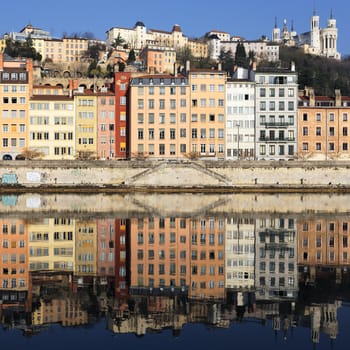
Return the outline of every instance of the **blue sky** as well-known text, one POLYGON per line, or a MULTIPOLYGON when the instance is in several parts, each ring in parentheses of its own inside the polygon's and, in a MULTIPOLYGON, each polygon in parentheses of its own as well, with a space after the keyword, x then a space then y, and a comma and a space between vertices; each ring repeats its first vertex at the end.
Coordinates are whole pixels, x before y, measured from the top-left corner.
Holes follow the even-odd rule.
POLYGON ((179 24, 184 34, 190 37, 199 37, 213 29, 226 31, 233 35, 242 36, 249 40, 257 39, 266 34, 270 39, 276 16, 280 27, 286 17, 289 28, 293 20, 295 30, 299 33, 309 31, 310 17, 315 7, 320 19, 320 26, 324 28, 332 10, 339 30, 338 50, 344 55, 350 54, 350 17, 349 13, 350 5, 347 0, 239 0, 177 0, 172 2, 165 0, 129 0, 124 1, 112 0, 95 1, 87 0, 14 0, 4 2, 1 6, 0 35, 12 31, 18 31, 28 24, 50 31, 53 36, 61 37, 64 32, 69 34, 76 33, 92 32, 98 39, 105 39, 105 32, 110 28, 116 26, 132 28, 136 22, 140 20, 149 28, 170 31, 174 24, 179 24))

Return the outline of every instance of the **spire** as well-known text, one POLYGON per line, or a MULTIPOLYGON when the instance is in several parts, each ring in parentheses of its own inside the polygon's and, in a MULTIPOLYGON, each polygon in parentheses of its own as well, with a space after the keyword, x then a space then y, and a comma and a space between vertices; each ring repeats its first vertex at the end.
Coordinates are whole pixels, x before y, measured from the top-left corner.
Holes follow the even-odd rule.
POLYGON ((294 20, 292 20, 291 23, 291 31, 294 32, 294 20))
POLYGON ((277 16, 275 16, 275 27, 274 27, 276 30, 277 26, 277 16))
POLYGON ((286 32, 288 31, 287 26, 287 20, 285 19, 284 18, 283 25, 284 23, 283 27, 283 31, 286 32))
POLYGON ((316 6, 316 0, 314 0, 314 7, 313 12, 313 16, 316 16, 317 15, 316 6))
POLYGON ((334 19, 333 14, 333 10, 331 7, 330 19, 334 19))

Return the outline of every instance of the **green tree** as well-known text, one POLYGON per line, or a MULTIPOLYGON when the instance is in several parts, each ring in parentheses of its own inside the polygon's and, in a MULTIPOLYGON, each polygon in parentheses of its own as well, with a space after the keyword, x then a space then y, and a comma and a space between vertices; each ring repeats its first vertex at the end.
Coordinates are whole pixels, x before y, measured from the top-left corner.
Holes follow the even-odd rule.
POLYGON ((127 60, 127 64, 131 64, 135 62, 136 60, 136 55, 134 49, 131 49, 129 52, 128 58, 127 60))
POLYGON ((95 60, 91 62, 88 68, 88 69, 87 73, 88 77, 101 77, 102 75, 101 67, 99 66, 95 60))
POLYGON ((219 60, 222 65, 222 69, 227 72, 232 73, 234 68, 235 62, 235 60, 233 54, 231 50, 225 51, 223 49, 220 51, 219 60))
POLYGON ((181 48, 176 51, 176 55, 177 61, 180 65, 185 67, 188 60, 191 64, 191 65, 195 62, 194 57, 190 48, 186 46, 186 47, 181 48))
POLYGON ((18 41, 12 41, 11 39, 7 39, 6 42, 6 46, 3 52, 12 57, 24 57, 33 59, 35 61, 41 61, 43 56, 34 49, 32 40, 29 36, 24 42, 18 41))
POLYGON ((240 67, 247 68, 249 67, 249 60, 247 56, 243 42, 239 41, 236 48, 235 59, 235 64, 240 67))
POLYGON ((111 45, 114 48, 118 48, 116 47, 121 46, 126 43, 125 42, 125 41, 121 36, 119 32, 117 37, 116 37, 111 45))

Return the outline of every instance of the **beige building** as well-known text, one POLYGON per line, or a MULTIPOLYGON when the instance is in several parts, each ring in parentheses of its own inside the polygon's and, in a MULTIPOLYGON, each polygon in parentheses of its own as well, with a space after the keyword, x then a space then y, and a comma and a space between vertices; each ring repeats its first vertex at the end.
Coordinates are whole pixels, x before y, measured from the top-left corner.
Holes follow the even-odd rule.
POLYGON ((188 99, 189 95, 189 90, 188 79, 182 76, 158 75, 148 75, 140 77, 132 78, 130 85, 130 122, 129 126, 130 134, 130 154, 131 158, 143 157, 158 158, 173 158, 184 157, 188 151, 189 115, 190 108, 188 99))
POLYGON ((36 86, 33 90, 33 95, 30 100, 29 119, 28 132, 29 130, 29 149, 38 151, 43 159, 74 159, 75 155, 75 108, 73 98, 65 94, 60 86, 36 86))
POLYGON ((189 71, 190 97, 190 128, 189 132, 190 148, 189 150, 192 156, 199 157, 206 157, 220 159, 225 157, 225 95, 226 73, 220 70, 209 70, 195 69, 189 71))
POLYGON ((42 61, 49 60, 55 63, 72 63, 86 61, 86 53, 89 44, 89 40, 84 38, 66 37, 62 39, 49 39, 43 38, 37 39, 33 39, 33 45, 37 52, 39 52, 42 56, 42 61))

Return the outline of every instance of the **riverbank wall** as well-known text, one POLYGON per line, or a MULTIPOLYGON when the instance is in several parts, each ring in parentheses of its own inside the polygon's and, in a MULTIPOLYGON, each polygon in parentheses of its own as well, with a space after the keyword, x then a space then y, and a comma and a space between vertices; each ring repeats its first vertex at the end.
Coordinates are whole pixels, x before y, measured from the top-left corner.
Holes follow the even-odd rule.
POLYGON ((317 162, 289 161, 272 162, 266 161, 192 161, 188 160, 124 161, 38 161, 1 161, 0 166, 0 186, 1 192, 24 192, 31 191, 38 192, 42 191, 53 192, 133 192, 137 191, 164 192, 215 192, 219 193, 242 192, 350 192, 350 162, 331 161, 317 162))

